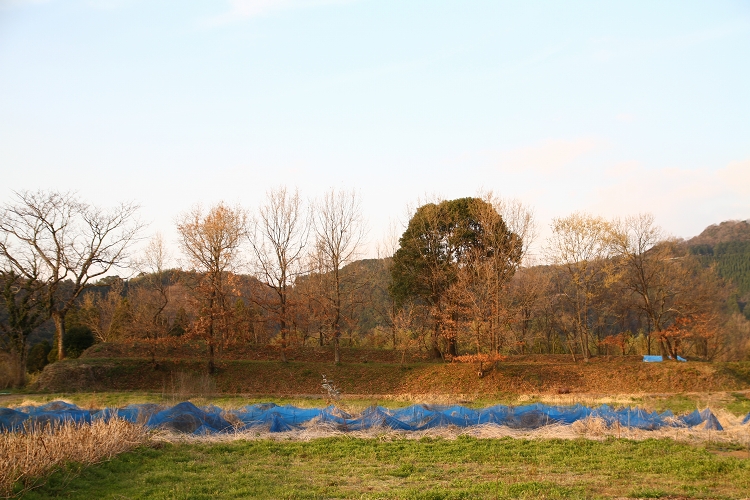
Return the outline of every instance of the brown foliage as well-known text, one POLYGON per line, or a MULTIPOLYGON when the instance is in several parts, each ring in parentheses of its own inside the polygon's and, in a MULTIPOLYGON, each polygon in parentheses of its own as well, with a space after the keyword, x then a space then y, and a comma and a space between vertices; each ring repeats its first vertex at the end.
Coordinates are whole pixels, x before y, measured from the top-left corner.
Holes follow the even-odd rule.
POLYGON ((205 340, 208 350, 208 370, 213 373, 215 366, 214 361, 216 348, 221 349, 230 328, 233 310, 231 297, 236 296, 238 283, 234 274, 239 266, 241 245, 247 234, 248 217, 244 209, 219 203, 205 214, 199 206, 181 216, 177 224, 177 228, 180 235, 180 245, 193 270, 197 272, 197 282, 192 285, 193 297, 198 303, 198 316, 192 326, 192 332, 205 340))

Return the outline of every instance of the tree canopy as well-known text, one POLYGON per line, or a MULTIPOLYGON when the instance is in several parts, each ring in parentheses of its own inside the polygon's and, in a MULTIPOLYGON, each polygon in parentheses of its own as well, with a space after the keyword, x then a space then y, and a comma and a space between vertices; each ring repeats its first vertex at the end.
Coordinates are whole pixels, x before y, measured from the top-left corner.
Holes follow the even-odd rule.
POLYGON ((391 292, 397 304, 402 305, 408 300, 421 301, 432 308, 435 321, 435 337, 437 337, 442 321, 440 312, 444 310, 446 296, 453 285, 457 283, 460 272, 470 273, 489 263, 493 277, 501 281, 508 280, 521 260, 521 239, 508 228, 501 216, 490 203, 478 198, 468 197, 422 205, 414 214, 399 241, 399 247, 393 259, 391 292))

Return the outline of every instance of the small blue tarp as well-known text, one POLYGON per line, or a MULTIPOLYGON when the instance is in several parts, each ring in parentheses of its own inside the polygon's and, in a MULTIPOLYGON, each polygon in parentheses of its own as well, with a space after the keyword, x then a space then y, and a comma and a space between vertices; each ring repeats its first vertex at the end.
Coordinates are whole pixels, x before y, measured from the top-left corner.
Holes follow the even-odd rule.
MULTIPOLYGON (((663 356, 655 355, 644 355, 643 358, 643 362, 663 362, 663 356)), ((676 355, 676 360, 680 362, 684 362, 688 361, 684 358, 678 355, 677 357, 676 355)), ((667 357, 671 360, 674 359, 670 356, 667 357)))
MULTIPOLYGON (((693 427, 704 424, 706 429, 723 430, 719 422, 709 409, 675 417, 671 411, 650 412, 637 408, 613 408, 607 405, 591 408, 579 404, 572 406, 552 406, 539 403, 519 406, 498 405, 482 409, 473 409, 462 406, 414 405, 404 408, 392 410, 379 406, 369 407, 356 417, 332 406, 321 408, 299 408, 292 406, 278 406, 273 403, 256 404, 226 411, 214 405, 200 408, 187 401, 168 408, 154 404, 131 405, 121 408, 106 408, 102 410, 84 410, 65 402, 54 402, 36 407, 0 408, 0 432, 21 432, 28 426, 51 424, 55 425, 69 421, 84 423, 116 417, 154 429, 166 429, 178 432, 200 435, 258 429, 274 432, 284 432, 300 428, 305 424, 314 421, 344 431, 380 428, 408 431, 417 431, 441 427, 465 428, 486 424, 502 425, 516 429, 530 430, 553 424, 569 425, 589 417, 602 418, 609 426, 617 423, 624 427, 653 430, 665 427, 693 427)), ((742 423, 750 422, 749 414, 742 423)))

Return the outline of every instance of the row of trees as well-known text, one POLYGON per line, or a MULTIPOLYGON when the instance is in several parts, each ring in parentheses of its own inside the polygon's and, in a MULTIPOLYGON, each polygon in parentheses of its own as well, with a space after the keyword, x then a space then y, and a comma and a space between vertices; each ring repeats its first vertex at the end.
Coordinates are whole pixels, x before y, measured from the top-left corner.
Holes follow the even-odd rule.
POLYGON ((69 193, 23 192, 3 207, 0 222, 1 281, 3 286, 2 347, 18 360, 18 379, 22 379, 27 336, 46 320, 54 321, 57 359, 65 358, 64 338, 66 323, 87 326, 100 342, 134 337, 150 346, 154 364, 159 343, 202 339, 211 372, 217 356, 235 344, 277 345, 283 361, 290 345, 303 345, 311 339, 332 346, 334 361, 339 363, 341 338, 402 349, 422 348, 439 357, 492 359, 502 353, 529 352, 567 353, 585 359, 595 354, 657 352, 672 356, 689 354, 711 359, 723 353, 741 356, 747 341, 747 322, 741 317, 730 318, 723 310, 730 289, 681 242, 667 238, 649 214, 614 221, 579 213, 552 221, 552 235, 543 245, 543 261, 533 266, 528 251, 535 234, 534 214, 520 202, 503 200, 487 192, 478 197, 428 202, 416 208, 398 242, 383 250, 383 258, 357 261, 366 230, 356 193, 331 190, 319 200, 306 204, 297 191, 273 189, 255 211, 220 203, 206 210, 197 206, 179 216, 176 224, 184 269, 174 269, 163 239, 157 235, 137 257, 127 254, 143 227, 136 217, 137 206, 125 203, 109 211, 90 206, 69 193), (125 265, 138 270, 138 276, 125 281, 106 275, 125 265))
POLYGON ((681 241, 666 238, 649 213, 614 221, 579 213, 552 220, 552 234, 544 244, 542 265, 521 267, 531 214, 520 209, 521 217, 506 217, 517 231, 526 229, 524 236, 508 227, 496 208, 503 204, 491 198, 470 198, 425 205, 414 214, 393 258, 391 292, 399 311, 423 309, 417 317, 432 330, 432 348, 437 355, 441 339, 448 355, 457 356, 457 340, 463 344, 463 353, 474 351, 473 358, 504 352, 566 352, 587 360, 594 354, 659 352, 672 358, 688 354, 712 359, 734 347, 735 353, 748 348, 747 325, 739 315, 729 322, 724 310, 730 287, 719 279, 714 269, 703 266, 681 241), (739 329, 739 339, 726 335, 739 329), (640 346, 633 345, 636 337, 642 341, 640 346))
POLYGON ((552 226, 553 233, 545 250, 547 260, 553 267, 551 276, 552 288, 556 293, 559 326, 570 342, 574 337, 579 345, 577 349, 586 360, 591 354, 592 345, 600 350, 615 346, 623 347, 628 333, 640 332, 646 343, 646 350, 650 355, 656 342, 659 352, 672 358, 685 353, 685 342, 694 343, 692 354, 714 358, 725 345, 718 334, 722 323, 721 309, 726 304, 727 288, 713 269, 703 267, 687 250, 686 246, 675 240, 666 239, 650 213, 611 221, 582 214, 574 214, 568 217, 554 220, 552 226))
POLYGON ((205 213, 198 207, 182 215, 177 224, 182 252, 199 278, 192 291, 199 304, 191 330, 204 338, 208 347, 209 370, 213 372, 215 348, 232 328, 233 321, 238 319, 235 306, 246 302, 260 307, 278 330, 281 358, 285 362, 290 327, 296 323, 297 304, 292 301, 291 288, 303 275, 318 286, 316 298, 327 311, 335 362, 340 362, 340 344, 344 289, 346 284, 341 275, 342 268, 356 259, 365 234, 359 201, 354 192, 331 190, 309 207, 305 207, 299 193, 280 188, 268 193, 265 203, 258 208, 256 216, 252 217, 242 208, 218 204, 205 213), (239 290, 238 270, 246 268, 265 289, 243 294, 239 290), (251 262, 243 262, 243 243, 249 243, 251 262))
MULTIPOLYGON (((168 269, 168 257, 162 237, 153 238, 141 258, 132 258, 126 253, 144 228, 135 216, 137 205, 124 204, 107 211, 82 202, 74 194, 38 191, 17 193, 15 203, 5 204, 0 221, 0 255, 3 259, 0 277, 5 289, 4 317, 2 322, 4 346, 18 362, 18 374, 22 380, 27 338, 46 319, 55 322, 56 359, 64 359, 65 318, 75 308, 77 321, 89 327, 99 340, 109 340, 119 331, 154 343, 165 338, 165 333, 178 328, 206 341, 209 369, 213 372, 216 350, 222 348, 231 331, 247 323, 247 309, 258 305, 278 326, 283 360, 293 311, 289 301, 291 287, 302 274, 322 276, 315 284, 326 285, 317 298, 328 310, 337 363, 340 358, 338 347, 341 330, 344 281, 339 272, 357 257, 365 232, 359 201, 354 192, 332 190, 307 208, 298 193, 282 188, 271 191, 253 217, 244 208, 220 203, 205 211, 199 205, 178 216, 179 245, 190 272, 188 278, 177 284, 178 271, 168 269), (97 278, 125 266, 141 270, 138 286, 128 288, 127 302, 123 295, 124 287, 115 281, 106 295, 84 294, 97 278), (266 290, 242 290, 242 271, 249 270, 266 290), (181 303, 182 318, 166 314, 175 292, 181 303), (315 252, 307 251, 310 242, 315 252)), ((103 284, 112 285, 112 280, 106 279, 103 284)))

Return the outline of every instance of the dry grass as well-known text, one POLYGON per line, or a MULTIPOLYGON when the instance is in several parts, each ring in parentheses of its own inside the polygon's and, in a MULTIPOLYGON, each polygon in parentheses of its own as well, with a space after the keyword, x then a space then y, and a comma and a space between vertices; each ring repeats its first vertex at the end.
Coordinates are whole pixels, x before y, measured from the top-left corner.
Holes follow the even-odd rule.
POLYGON ((173 400, 184 400, 192 396, 206 397, 217 394, 216 384, 214 379, 209 375, 205 373, 188 373, 179 371, 170 373, 169 378, 164 380, 164 386, 162 390, 163 397, 170 395, 173 400))
POLYGON ((99 420, 89 424, 66 423, 61 425, 48 425, 29 428, 23 433, 0 433, 0 496, 8 498, 38 485, 41 479, 68 462, 91 464, 107 460, 120 453, 130 450, 146 441, 147 434, 144 428, 119 419, 112 419, 107 422, 99 420))

